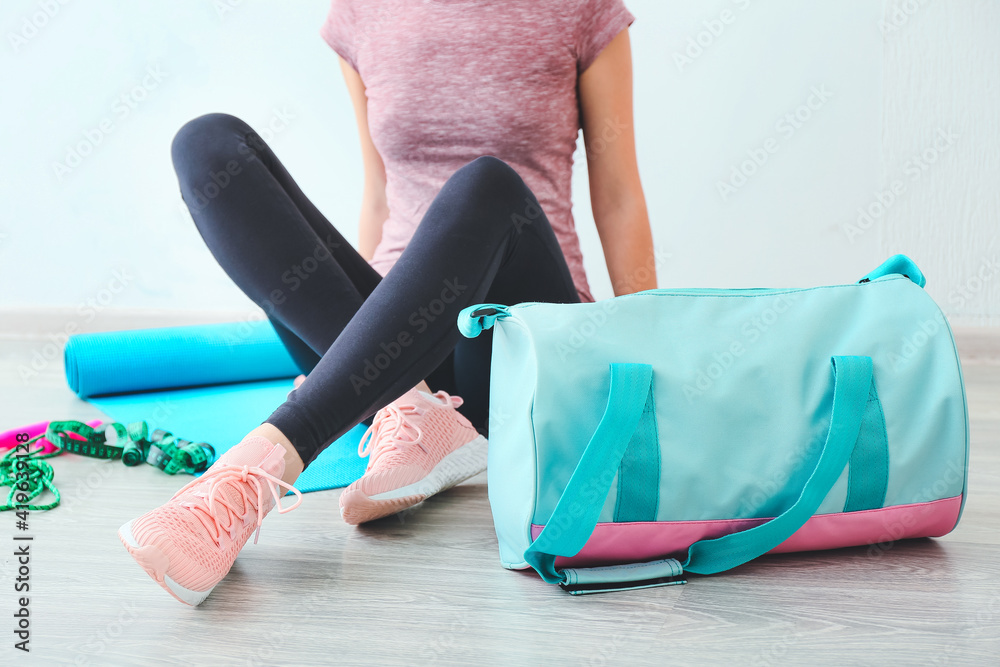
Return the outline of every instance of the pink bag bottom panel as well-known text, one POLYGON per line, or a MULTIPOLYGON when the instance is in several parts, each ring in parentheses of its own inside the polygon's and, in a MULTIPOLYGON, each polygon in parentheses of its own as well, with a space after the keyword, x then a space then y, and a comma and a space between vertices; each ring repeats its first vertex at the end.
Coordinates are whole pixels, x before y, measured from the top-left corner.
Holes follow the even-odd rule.
MULTIPOLYGON (((943 536, 955 528, 963 501, 960 495, 953 498, 856 512, 816 515, 788 539, 769 553, 821 550, 882 543, 909 538, 943 536)), ((587 567, 674 557, 684 560, 688 547, 699 540, 715 538, 752 528, 769 520, 765 518, 751 519, 663 522, 599 523, 587 543, 576 557, 558 557, 555 564, 560 567, 587 567)), ((531 528, 532 539, 536 539, 544 526, 533 524, 531 528)))

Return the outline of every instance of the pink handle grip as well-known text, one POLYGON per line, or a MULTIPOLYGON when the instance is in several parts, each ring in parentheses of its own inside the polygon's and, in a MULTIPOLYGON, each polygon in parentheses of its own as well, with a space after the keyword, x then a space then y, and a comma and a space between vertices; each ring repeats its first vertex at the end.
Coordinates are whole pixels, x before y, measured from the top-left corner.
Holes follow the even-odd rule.
MULTIPOLYGON (((9 449, 15 447, 18 443, 16 438, 18 434, 28 434, 29 438, 44 434, 50 422, 45 421, 10 430, 0 433, 0 449, 9 449)), ((42 445, 42 452, 47 454, 56 450, 55 446, 44 438, 34 443, 33 448, 42 445)), ((97 427, 104 423, 102 420, 93 420, 86 423, 92 427, 97 427)))

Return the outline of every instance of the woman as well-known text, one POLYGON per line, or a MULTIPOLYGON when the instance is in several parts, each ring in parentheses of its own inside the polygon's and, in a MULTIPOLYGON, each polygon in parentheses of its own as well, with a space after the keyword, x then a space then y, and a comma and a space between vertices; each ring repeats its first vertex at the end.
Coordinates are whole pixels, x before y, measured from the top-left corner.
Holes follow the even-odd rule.
POLYGON ((323 448, 374 413, 359 453, 370 457, 365 475, 341 493, 341 515, 352 525, 397 512, 485 469, 490 336, 465 341, 455 326, 459 310, 474 303, 567 302, 591 301, 570 207, 572 157, 579 127, 584 129, 594 216, 616 294, 655 287, 650 229, 636 164, 632 126, 631 56, 627 28, 634 19, 620 0, 424 0, 335 0, 321 34, 337 54, 356 112, 365 172, 358 250, 354 249, 307 199, 272 152, 243 121, 219 113, 197 118, 181 128, 171 147, 181 192, 207 245, 226 272, 266 313, 306 376, 273 414, 164 505, 121 527, 120 537, 131 554, 157 582, 182 602, 198 605, 229 570, 237 554, 273 506, 286 513, 302 501, 292 483, 323 448), (287 488, 299 497, 290 507, 281 507, 278 498, 287 488))

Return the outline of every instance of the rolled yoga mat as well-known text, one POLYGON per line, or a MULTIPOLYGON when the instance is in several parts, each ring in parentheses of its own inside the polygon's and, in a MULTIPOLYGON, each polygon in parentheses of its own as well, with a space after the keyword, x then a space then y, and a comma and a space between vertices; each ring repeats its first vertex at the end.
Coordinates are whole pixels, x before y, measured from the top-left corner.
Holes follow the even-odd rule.
MULTIPOLYGON (((161 428, 187 440, 209 442, 220 455, 263 421, 286 397, 299 370, 268 321, 246 322, 71 335, 64 351, 66 374, 70 388, 114 420, 124 423, 145 419, 152 428, 161 428)), ((362 423, 325 449, 297 480, 296 487, 304 492, 347 486, 363 474, 368 459, 357 456, 357 446, 365 428, 362 423)))
POLYGON ((82 398, 118 393, 130 393, 190 386, 211 385, 294 377, 300 372, 273 328, 268 321, 245 322, 147 329, 73 335, 68 339, 64 352, 67 380, 71 389, 82 398))

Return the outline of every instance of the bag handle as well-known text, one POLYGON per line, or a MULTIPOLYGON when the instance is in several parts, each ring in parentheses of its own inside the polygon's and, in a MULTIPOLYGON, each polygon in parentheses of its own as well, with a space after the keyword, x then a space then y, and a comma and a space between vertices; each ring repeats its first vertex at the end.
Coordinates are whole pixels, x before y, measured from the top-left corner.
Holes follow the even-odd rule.
POLYGON ((913 261, 905 255, 897 254, 888 259, 857 282, 862 283, 866 283, 881 277, 892 274, 899 274, 910 279, 914 283, 923 288, 926 284, 926 280, 923 274, 913 261))
POLYGON ((684 570, 699 574, 713 574, 736 567, 770 551, 796 532, 816 511, 846 466, 859 434, 872 382, 872 359, 864 356, 835 356, 831 358, 834 374, 833 403, 830 428, 817 464, 792 506, 772 520, 748 530, 693 544, 683 565, 674 559, 599 568, 556 570, 555 556, 573 557, 583 548, 596 526, 603 504, 643 409, 652 378, 652 367, 644 364, 611 364, 611 386, 605 412, 545 527, 525 552, 525 559, 547 583, 555 583, 575 594, 682 583, 680 576, 684 570))

